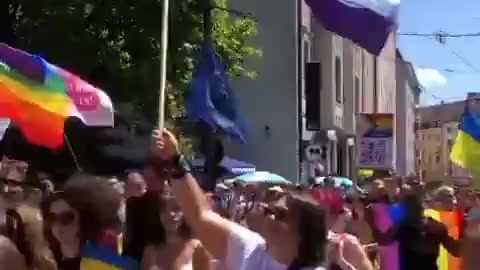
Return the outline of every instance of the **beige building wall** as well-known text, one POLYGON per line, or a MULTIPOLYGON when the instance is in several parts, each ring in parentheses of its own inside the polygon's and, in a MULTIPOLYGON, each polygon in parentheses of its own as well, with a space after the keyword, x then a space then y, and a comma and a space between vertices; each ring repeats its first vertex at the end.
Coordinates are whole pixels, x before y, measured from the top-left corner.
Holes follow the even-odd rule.
POLYGON ((362 78, 363 76, 361 94, 359 98, 359 105, 357 109, 357 112, 371 113, 375 112, 375 106, 376 102, 374 98, 375 78, 375 66, 376 58, 365 50, 361 50, 362 72, 362 78))
POLYGON ((445 123, 440 127, 421 130, 417 130, 417 151, 419 163, 419 171, 423 173, 425 181, 443 181, 447 183, 466 185, 471 181, 471 175, 469 171, 457 165, 450 160, 450 152, 455 141, 458 130, 458 122, 453 121, 445 123))
POLYGON ((378 112, 387 113, 395 113, 396 108, 395 104, 396 92, 396 34, 392 33, 388 39, 383 50, 377 59, 377 90, 378 112))
POLYGON ((428 182, 433 181, 442 181, 444 177, 444 170, 445 172, 444 163, 442 157, 442 128, 431 128, 429 129, 417 130, 417 139, 418 169, 419 173, 424 181, 428 182))

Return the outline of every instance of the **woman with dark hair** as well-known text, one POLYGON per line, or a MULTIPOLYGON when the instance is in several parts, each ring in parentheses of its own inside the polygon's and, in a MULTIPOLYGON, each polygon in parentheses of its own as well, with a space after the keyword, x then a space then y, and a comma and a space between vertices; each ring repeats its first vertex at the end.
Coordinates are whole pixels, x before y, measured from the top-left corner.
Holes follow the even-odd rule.
POLYGON ((172 195, 166 192, 160 195, 160 217, 165 233, 164 237, 165 241, 158 245, 149 245, 145 248, 142 266, 142 270, 150 270, 156 267, 160 269, 181 270, 212 270, 211 259, 209 255, 198 240, 192 238, 192 234, 188 225, 184 219, 181 211, 172 195))
POLYGON ((228 270, 246 270, 250 269, 263 270, 323 269, 327 233, 324 210, 320 209, 314 200, 310 197, 294 193, 288 194, 282 204, 269 207, 264 210, 266 231, 264 237, 218 215, 209 206, 205 195, 196 181, 190 173, 188 165, 185 160, 180 154, 176 138, 168 130, 156 130, 153 135, 153 153, 157 160, 157 175, 170 177, 174 193, 187 221, 191 226, 194 233, 215 258, 223 262, 228 270))
MULTIPOLYGON (((121 201, 121 195, 104 179, 97 178, 83 175, 78 175, 66 183, 64 191, 55 193, 42 203, 42 210, 45 221, 45 228, 44 232, 49 242, 50 247, 54 253, 60 270, 75 270, 80 269, 80 252, 81 248, 87 241, 104 242, 109 235, 106 232, 110 230, 116 230, 119 226, 119 219, 117 211, 120 207, 121 201)), ((118 246, 109 239, 108 244, 117 251, 118 246)))

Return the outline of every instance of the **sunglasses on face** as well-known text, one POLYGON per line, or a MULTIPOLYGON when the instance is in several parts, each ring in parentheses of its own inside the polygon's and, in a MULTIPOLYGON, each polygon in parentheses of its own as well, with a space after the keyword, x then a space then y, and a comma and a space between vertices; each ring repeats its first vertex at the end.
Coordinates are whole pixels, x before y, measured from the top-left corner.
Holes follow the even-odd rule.
POLYGON ((72 211, 63 211, 65 212, 55 213, 52 212, 48 214, 47 219, 50 223, 51 224, 56 224, 64 226, 72 225, 75 220, 75 213, 72 211))
POLYGON ((286 219, 287 215, 287 211, 286 209, 274 208, 265 207, 263 210, 266 217, 273 216, 276 221, 283 221, 286 219))

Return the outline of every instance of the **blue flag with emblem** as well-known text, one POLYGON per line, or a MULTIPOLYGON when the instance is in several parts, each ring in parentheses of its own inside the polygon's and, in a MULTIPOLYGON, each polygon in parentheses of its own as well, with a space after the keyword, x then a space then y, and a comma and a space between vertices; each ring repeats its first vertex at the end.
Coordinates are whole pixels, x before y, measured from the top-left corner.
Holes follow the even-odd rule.
POLYGON ((228 137, 241 143, 245 143, 247 139, 246 123, 245 119, 240 112, 237 99, 232 89, 223 63, 210 44, 205 43, 201 50, 200 55, 193 77, 190 95, 187 100, 187 110, 189 119, 206 123, 213 128, 217 128, 223 131, 228 137))

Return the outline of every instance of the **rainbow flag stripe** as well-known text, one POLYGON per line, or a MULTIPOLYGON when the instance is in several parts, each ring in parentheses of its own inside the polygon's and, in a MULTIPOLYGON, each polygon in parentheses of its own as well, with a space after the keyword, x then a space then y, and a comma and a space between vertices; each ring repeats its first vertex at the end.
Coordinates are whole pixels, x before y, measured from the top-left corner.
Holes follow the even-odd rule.
POLYGON ((94 244, 88 243, 84 248, 82 252, 81 269, 84 270, 139 270, 139 264, 134 260, 128 257, 118 255, 114 250, 105 246, 94 244))
MULTIPOLYGON (((450 236, 456 239, 459 238, 461 226, 459 217, 460 213, 456 212, 439 211, 431 209, 425 210, 425 215, 429 217, 446 225, 450 236)), ((463 264, 461 258, 457 258, 449 254, 447 250, 441 245, 439 256, 437 260, 438 270, 459 270, 463 269, 463 264)))
POLYGON ((67 117, 72 116, 78 117, 88 125, 113 126, 113 107, 109 98, 106 94, 82 80, 78 76, 49 63, 39 56, 29 54, 0 43, 0 117, 10 118, 21 129, 24 136, 30 143, 56 148, 63 144, 64 134, 64 122, 67 117))

